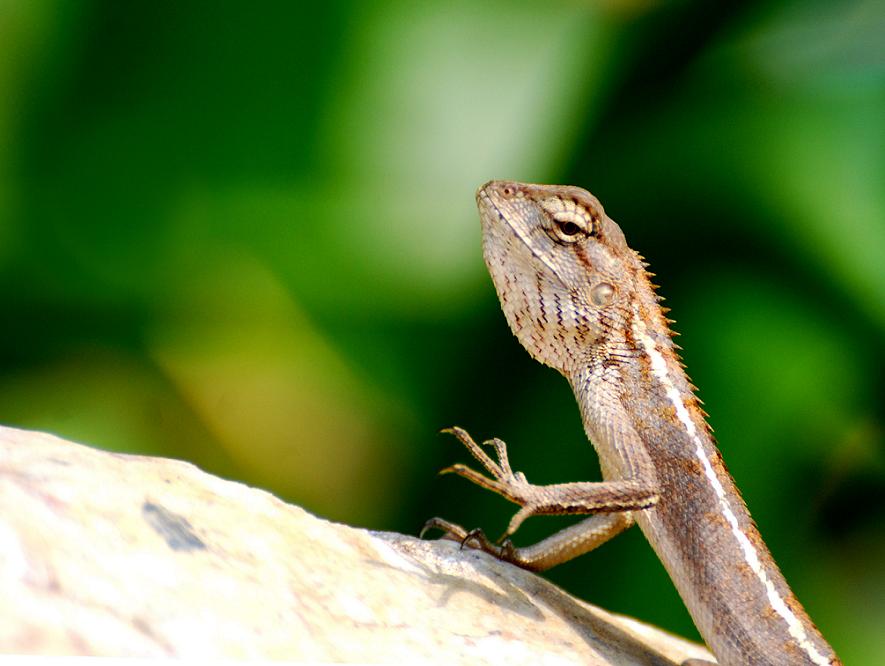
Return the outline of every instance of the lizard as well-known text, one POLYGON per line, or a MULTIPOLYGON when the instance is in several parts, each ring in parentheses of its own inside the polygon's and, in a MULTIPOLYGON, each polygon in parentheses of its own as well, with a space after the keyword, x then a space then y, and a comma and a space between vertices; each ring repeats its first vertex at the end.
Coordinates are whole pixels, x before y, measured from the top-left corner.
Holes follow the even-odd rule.
POLYGON ((477 189, 476 198, 482 226, 483 254, 509 327, 533 358, 559 371, 569 381, 579 405, 585 431, 599 458, 603 481, 536 485, 511 469, 505 443, 496 438, 485 442, 495 450, 496 461, 461 428, 449 428, 488 472, 488 476, 461 463, 445 468, 520 505, 500 540, 493 542, 480 530, 469 530, 441 518, 430 518, 422 532, 439 528, 443 535, 528 570, 542 571, 588 552, 637 523, 670 576, 699 631, 719 663, 728 666, 749 664, 834 666, 842 663, 804 610, 773 559, 725 465, 672 337, 671 324, 643 257, 629 247, 618 224, 608 217, 598 199, 580 187, 491 181, 477 189), (586 515, 582 520, 531 546, 516 547, 510 538, 528 516, 556 514, 586 515))

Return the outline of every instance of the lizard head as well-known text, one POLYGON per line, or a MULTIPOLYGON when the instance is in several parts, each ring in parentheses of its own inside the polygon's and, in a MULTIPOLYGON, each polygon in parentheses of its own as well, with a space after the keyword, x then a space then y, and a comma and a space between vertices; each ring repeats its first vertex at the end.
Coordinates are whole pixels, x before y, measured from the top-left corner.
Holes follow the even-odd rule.
POLYGON ((629 248, 618 225, 607 217, 599 201, 587 191, 577 187, 538 185, 504 181, 492 181, 479 188, 476 197, 482 224, 484 257, 510 327, 522 344, 536 359, 566 374, 579 363, 586 363, 601 344, 622 328, 631 303, 653 297, 640 257, 629 248))

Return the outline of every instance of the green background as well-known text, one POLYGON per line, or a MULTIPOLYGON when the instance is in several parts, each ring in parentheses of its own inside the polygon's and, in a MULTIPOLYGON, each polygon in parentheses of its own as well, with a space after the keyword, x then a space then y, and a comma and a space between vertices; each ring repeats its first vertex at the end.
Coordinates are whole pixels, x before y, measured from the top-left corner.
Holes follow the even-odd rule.
MULTIPOLYGON (((883 338, 885 307, 885 8, 882 2, 485 2, 261 3, 0 1, 0 423, 50 431, 104 448, 187 459, 216 474, 263 487, 324 517, 370 528, 416 533, 427 516, 438 515, 499 534, 514 510, 502 500, 436 470, 469 456, 441 427, 458 423, 480 438, 498 435, 509 443, 512 463, 536 483, 599 478, 566 381, 532 361, 508 331, 482 261, 473 190, 491 177, 576 184, 594 191, 656 273, 724 455, 772 551, 810 613, 848 664, 885 664, 885 453, 883 449, 883 338)), ((637 529, 547 575, 582 599, 697 637, 686 611, 637 529)), ((526 544, 562 523, 535 518, 518 533, 526 544)))

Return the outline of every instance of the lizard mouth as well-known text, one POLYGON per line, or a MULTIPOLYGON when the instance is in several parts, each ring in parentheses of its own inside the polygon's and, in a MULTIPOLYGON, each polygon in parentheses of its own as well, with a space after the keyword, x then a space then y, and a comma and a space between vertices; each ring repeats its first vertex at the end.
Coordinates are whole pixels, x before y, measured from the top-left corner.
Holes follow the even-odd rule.
MULTIPOLYGON (((527 231, 512 222, 495 201, 493 197, 496 189, 499 185, 499 181, 491 181, 478 189, 476 195, 477 206, 479 210, 483 229, 483 250, 487 265, 491 268, 490 256, 495 248, 492 244, 492 237, 507 234, 510 238, 510 242, 506 244, 511 246, 515 243, 556 278, 561 285, 565 286, 565 282, 560 275, 556 266, 537 248, 537 244, 527 237, 527 231)), ((494 252, 501 253, 501 249, 497 248, 494 252)))

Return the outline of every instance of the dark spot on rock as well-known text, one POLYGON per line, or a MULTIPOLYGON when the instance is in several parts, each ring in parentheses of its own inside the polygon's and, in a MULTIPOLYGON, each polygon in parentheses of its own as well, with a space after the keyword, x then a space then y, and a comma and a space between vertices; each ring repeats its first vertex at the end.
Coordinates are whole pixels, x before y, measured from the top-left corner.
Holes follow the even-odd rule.
POLYGON ((192 527, 187 519, 166 509, 159 505, 149 501, 145 501, 142 507, 142 515, 145 520, 166 542, 171 549, 178 551, 184 551, 206 549, 206 545, 194 532, 192 527))

